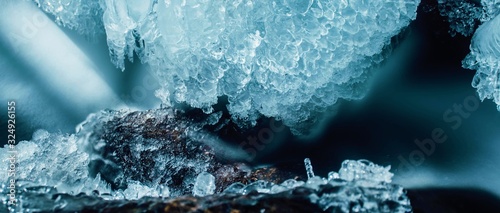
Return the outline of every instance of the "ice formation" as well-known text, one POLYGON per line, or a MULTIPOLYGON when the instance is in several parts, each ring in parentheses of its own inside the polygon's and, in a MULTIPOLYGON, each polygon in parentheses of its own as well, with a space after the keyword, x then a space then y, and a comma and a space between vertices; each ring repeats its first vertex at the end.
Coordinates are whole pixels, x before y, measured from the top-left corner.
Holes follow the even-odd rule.
POLYGON ((470 45, 471 51, 463 61, 463 68, 472 69, 477 71, 472 82, 472 86, 477 89, 479 96, 482 100, 487 99, 492 99, 497 105, 498 110, 500 110, 500 0, 481 0, 482 6, 481 15, 476 15, 481 17, 481 21, 483 22, 475 32, 470 45))
POLYGON ((385 167, 379 166, 367 160, 347 160, 343 162, 339 172, 330 172, 329 178, 323 178, 316 176, 309 176, 311 168, 310 160, 306 159, 304 162, 309 178, 306 182, 289 179, 280 184, 275 184, 264 181, 257 181, 246 185, 239 183, 235 183, 227 188, 223 193, 232 194, 248 194, 254 192, 275 194, 299 188, 311 189, 322 192, 309 197, 313 203, 315 203, 325 211, 330 212, 411 212, 411 205, 405 191, 401 186, 390 184, 393 175, 390 171, 390 166, 385 167))
MULTIPOLYGON (((90 193, 95 190, 99 190, 103 193, 109 193, 110 189, 108 185, 102 181, 99 174, 94 178, 89 177, 89 173, 87 167, 89 160, 89 155, 78 148, 77 139, 74 135, 50 134, 46 131, 40 130, 33 134, 32 140, 20 142, 16 147, 17 168, 21 168, 16 173, 16 179, 17 183, 25 187, 38 186, 55 186, 62 192, 71 192, 77 194, 81 192, 90 193)), ((1 159, 7 159, 11 155, 6 148, 0 148, 0 155, 1 159)), ((0 178, 3 183, 7 183, 8 176, 5 170, 0 170, 0 178)), ((1 161, 4 165, 6 161, 1 161)))
POLYGON ((196 196, 205 196, 209 195, 214 194, 216 188, 215 183, 215 177, 211 174, 207 172, 202 172, 197 176, 196 181, 193 188, 193 195, 196 196))
POLYGON ((470 48, 471 51, 462 62, 463 67, 477 71, 472 82, 472 86, 477 89, 479 96, 481 100, 488 99, 492 99, 497 105, 498 110, 500 111, 500 41, 500 0, 481 0, 480 3, 476 2, 447 0, 439 0, 439 10, 441 15, 448 18, 447 19, 450 24, 450 32, 452 36, 458 33, 467 36, 473 35, 470 48))
MULTIPOLYGON (((206 171, 217 172, 216 169, 229 170, 217 161, 207 144, 202 143, 197 139, 212 140, 203 137, 201 131, 189 131, 190 127, 199 130, 186 119, 181 119, 170 109, 159 109, 150 111, 138 112, 105 110, 89 116, 86 121, 79 125, 75 134, 69 134, 49 133, 44 130, 37 130, 30 141, 20 141, 16 147, 17 167, 21 169, 16 174, 16 180, 20 187, 29 189, 43 187, 72 195, 83 193, 90 195, 95 194, 107 199, 137 199, 144 196, 164 197, 181 195, 191 191, 197 175, 206 171)), ((6 147, 0 149, 0 158, 7 159, 11 154, 6 147)), ((0 170, 0 181, 7 183, 8 179, 7 170, 0 170)), ((205 193, 213 193, 214 185, 210 185, 205 193)), ((230 170, 236 174, 238 171, 230 170)), ((9 162, 3 161, 5 165, 9 162)))
POLYGON ((254 124, 260 116, 275 117, 282 120, 296 133, 304 131, 339 99, 359 99, 366 93, 368 80, 374 67, 385 58, 383 50, 398 33, 416 17, 416 9, 421 0, 373 0, 332 0, 228 1, 216 0, 120 1, 116 0, 88 1, 37 0, 44 10, 55 15, 59 22, 81 31, 94 31, 99 22, 93 19, 102 13, 102 19, 112 60, 121 70, 125 69, 124 61, 127 57, 130 61, 136 53, 141 61, 148 64, 155 70, 162 84, 162 89, 156 92, 165 104, 184 103, 210 114, 219 97, 226 96, 229 102, 227 107, 234 121, 240 124, 254 124), (93 10, 77 10, 84 6, 93 10))
POLYGON ((438 8, 441 16, 446 17, 446 18, 450 25, 449 33, 454 37, 457 33, 466 36, 471 36, 474 32, 477 27, 481 22, 485 22, 490 20, 494 18, 498 13, 500 5, 500 0, 481 0, 480 3, 471 1, 464 0, 460 1, 454 0, 438 0, 438 8))
POLYGON ((498 110, 500 111, 500 14, 495 18, 481 25, 474 34, 471 45, 471 51, 463 62, 464 68, 473 69, 477 71, 472 82, 472 86, 476 88, 481 99, 492 99, 497 105, 498 110))
POLYGON ((55 0, 32 0, 40 7, 47 12, 54 15, 56 23, 68 28, 74 30, 92 40, 96 36, 104 33, 104 26, 102 20, 103 11, 100 7, 99 0, 73 0, 69 1, 61 0, 53 1, 55 0))

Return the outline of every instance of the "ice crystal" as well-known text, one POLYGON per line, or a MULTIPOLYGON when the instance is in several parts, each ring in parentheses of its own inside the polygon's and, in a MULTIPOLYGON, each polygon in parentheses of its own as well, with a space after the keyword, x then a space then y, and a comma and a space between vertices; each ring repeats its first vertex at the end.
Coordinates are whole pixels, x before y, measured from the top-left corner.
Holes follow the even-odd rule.
MULTIPOLYGON (((390 184, 393 175, 390 171, 390 166, 385 167, 379 166, 367 160, 347 160, 342 163, 341 169, 337 172, 330 172, 328 179, 316 176, 310 177, 307 182, 297 181, 293 179, 287 180, 280 184, 275 184, 260 180, 247 185, 239 183, 235 183, 227 188, 223 193, 232 194, 248 194, 254 191, 261 193, 277 194, 290 190, 297 189, 301 187, 323 193, 314 194, 308 198, 327 212, 411 212, 410 202, 404 189, 400 185, 390 184)), ((306 174, 313 174, 310 159, 305 158, 306 174)))

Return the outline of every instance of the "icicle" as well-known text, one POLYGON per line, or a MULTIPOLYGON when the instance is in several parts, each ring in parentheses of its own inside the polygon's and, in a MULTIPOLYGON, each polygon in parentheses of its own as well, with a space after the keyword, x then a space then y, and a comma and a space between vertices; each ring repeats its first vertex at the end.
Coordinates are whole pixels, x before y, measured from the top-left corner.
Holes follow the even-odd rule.
POLYGON ((313 168, 311 162, 309 158, 305 158, 304 161, 305 166, 307 174, 308 179, 310 179, 314 177, 315 176, 313 170, 313 168))

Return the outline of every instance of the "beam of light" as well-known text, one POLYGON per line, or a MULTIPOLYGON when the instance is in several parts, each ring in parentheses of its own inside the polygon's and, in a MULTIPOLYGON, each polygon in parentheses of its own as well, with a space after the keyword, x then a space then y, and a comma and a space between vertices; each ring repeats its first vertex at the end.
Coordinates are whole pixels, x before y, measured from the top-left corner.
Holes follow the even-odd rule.
POLYGON ((52 21, 33 4, 25 1, 4 1, 5 3, 0 9, 0 41, 4 42, 10 50, 11 54, 15 54, 17 58, 21 59, 32 70, 16 70, 16 72, 28 72, 33 81, 39 81, 45 88, 48 91, 57 97, 68 106, 72 108, 74 112, 91 112, 105 108, 116 108, 123 107, 122 103, 106 82, 101 79, 97 72, 97 67, 88 58, 53 21, 52 21))

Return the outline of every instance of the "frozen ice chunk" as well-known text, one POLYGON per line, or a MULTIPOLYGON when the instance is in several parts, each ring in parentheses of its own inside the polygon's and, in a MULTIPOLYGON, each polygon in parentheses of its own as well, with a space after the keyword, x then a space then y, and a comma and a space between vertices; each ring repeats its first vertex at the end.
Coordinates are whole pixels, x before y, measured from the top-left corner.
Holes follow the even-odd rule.
POLYGON ((500 26, 500 15, 498 15, 493 19, 486 22, 479 27, 475 33, 471 43, 471 51, 468 56, 464 59, 463 64, 464 68, 472 69, 477 71, 472 82, 472 86, 477 89, 479 96, 482 100, 487 99, 492 99, 497 105, 498 110, 500 110, 500 26))
MULTIPOLYGON (((282 120, 297 134, 308 131, 320 116, 340 99, 352 100, 362 98, 368 89, 367 83, 375 66, 385 58, 384 46, 416 17, 416 9, 421 0, 397 0, 303 1, 292 0, 276 1, 259 0, 253 1, 194 0, 190 1, 177 0, 163 1, 133 1, 103 0, 86 3, 96 10, 95 18, 101 14, 113 63, 123 71, 126 58, 132 60, 135 53, 143 63, 149 64, 159 77, 162 88, 155 93, 165 104, 184 103, 208 113, 213 111, 212 106, 217 103, 219 97, 226 96, 229 103, 227 107, 234 121, 242 126, 255 123, 260 116, 274 117, 282 120)), ((68 3, 70 11, 63 12, 74 15, 62 16, 59 11, 46 10, 60 18, 63 23, 80 20, 75 7, 88 6, 78 3, 68 3)), ((79 30, 94 30, 85 25, 72 24, 79 30)), ((50 6, 48 1, 42 1, 42 8, 50 6)))
POLYGON ((196 181, 193 188, 193 195, 196 196, 205 196, 209 195, 214 194, 216 188, 215 183, 215 177, 211 174, 207 172, 202 172, 196 177, 196 181))
POLYGON ((347 160, 342 163, 342 167, 339 171, 339 178, 349 181, 360 180, 368 180, 376 182, 382 182, 391 183, 393 175, 390 171, 391 166, 383 167, 375 164, 367 160, 360 160, 356 161, 352 160, 347 160))

